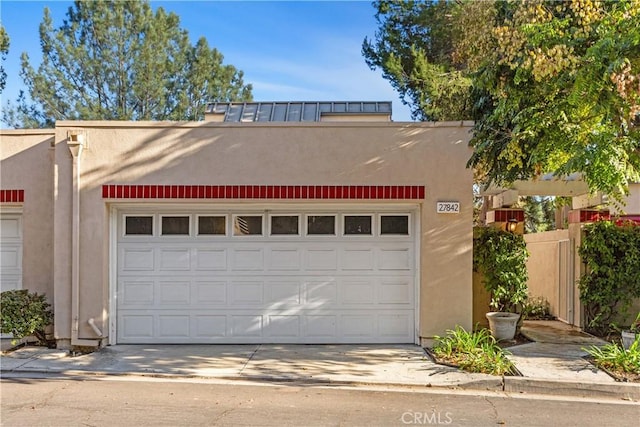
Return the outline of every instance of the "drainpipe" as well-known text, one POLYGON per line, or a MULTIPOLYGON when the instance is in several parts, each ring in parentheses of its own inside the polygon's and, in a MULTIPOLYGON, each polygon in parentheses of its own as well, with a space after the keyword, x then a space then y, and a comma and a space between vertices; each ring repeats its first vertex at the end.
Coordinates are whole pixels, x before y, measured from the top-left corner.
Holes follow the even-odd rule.
POLYGON ((73 130, 68 132, 67 144, 72 156, 72 172, 73 176, 72 199, 72 219, 71 242, 71 276, 72 294, 71 309, 72 319, 71 346, 96 346, 100 344, 98 340, 79 339, 79 312, 80 258, 80 161, 81 154, 86 144, 85 135, 84 131, 77 130, 73 130))

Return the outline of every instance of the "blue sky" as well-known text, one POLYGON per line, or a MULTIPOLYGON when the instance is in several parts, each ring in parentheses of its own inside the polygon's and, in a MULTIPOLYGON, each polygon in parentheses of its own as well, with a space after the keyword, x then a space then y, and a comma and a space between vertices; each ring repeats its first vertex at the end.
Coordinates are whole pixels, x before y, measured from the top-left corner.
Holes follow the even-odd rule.
MULTIPOLYGON (((397 94, 382 77, 380 70, 370 71, 361 54, 362 41, 366 37, 372 38, 376 32, 375 10, 369 1, 151 1, 153 8, 161 7, 180 16, 182 28, 188 30, 192 43, 203 36, 224 55, 224 63, 231 64, 244 71, 245 83, 252 83, 255 101, 329 101, 336 100, 367 101, 393 101, 393 121, 410 121, 410 110, 401 103, 397 94)), ((50 8, 55 28, 60 26, 72 1, 10 1, 0 0, 0 18, 10 37, 10 50, 4 65, 8 75, 6 88, 2 95, 1 105, 5 105, 7 100, 14 100, 22 86, 19 59, 22 52, 28 52, 33 65, 39 63, 41 56, 38 31, 45 5, 50 8)))

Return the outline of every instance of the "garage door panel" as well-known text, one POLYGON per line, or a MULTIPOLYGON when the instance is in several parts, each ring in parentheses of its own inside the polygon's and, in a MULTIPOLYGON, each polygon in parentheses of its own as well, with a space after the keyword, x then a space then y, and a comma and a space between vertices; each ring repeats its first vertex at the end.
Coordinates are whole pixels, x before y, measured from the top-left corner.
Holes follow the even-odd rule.
POLYGON ((231 269, 235 271, 242 271, 247 270, 262 271, 264 268, 264 251, 260 248, 238 248, 233 250, 231 269))
POLYGON ((159 307, 189 306, 191 299, 191 285, 190 281, 168 280, 160 280, 158 285, 159 291, 158 293, 159 297, 157 303, 159 307))
POLYGON ((153 279, 143 278, 127 278, 119 280, 118 305, 123 307, 144 306, 153 306, 155 298, 155 282, 153 279))
POLYGON ((342 325, 342 329, 346 338, 372 338, 374 335, 374 327, 376 323, 375 314, 371 313, 372 314, 362 314, 358 315, 346 314, 341 317, 342 325))
MULTIPOLYGON (((208 235, 131 237, 120 234, 117 244, 117 343, 402 343, 415 342, 415 297, 414 236, 379 237, 373 230, 371 236, 343 236, 337 228, 337 235, 306 236, 304 228, 299 235, 270 235, 269 221, 263 235, 208 235)), ((162 214, 153 214, 156 222, 162 214)))
POLYGON ((214 315, 202 314, 194 316, 194 338, 217 339, 223 338, 227 336, 227 315, 214 315))
POLYGON ((249 305, 256 306, 261 306, 263 303, 263 290, 264 284, 260 281, 231 281, 230 285, 231 291, 231 300, 230 302, 232 306, 241 307, 249 305))
POLYGON ((20 244, 4 244, 4 242, 0 248, 0 271, 7 273, 11 273, 20 272, 22 264, 21 255, 22 250, 20 244))
POLYGON ((151 248, 125 247, 121 249, 121 251, 119 267, 121 268, 121 272, 125 273, 127 272, 154 271, 155 266, 154 259, 154 250, 151 248))
POLYGON ((190 332, 190 315, 174 314, 163 314, 158 316, 157 320, 158 324, 158 336, 162 339, 170 339, 174 338, 183 339, 189 339, 191 335, 190 332))
POLYGON ((190 252, 189 248, 161 248, 158 250, 159 262, 159 271, 191 271, 190 258, 190 252))
POLYGON ((304 296, 305 306, 309 308, 316 308, 325 306, 335 306, 337 303, 337 284, 335 279, 327 279, 327 280, 315 282, 306 282, 304 285, 304 296))
POLYGON ((13 275, 1 273, 0 276, 0 291, 2 292, 12 290, 16 290, 21 289, 22 277, 21 275, 13 275))
POLYGON ((301 290, 302 286, 300 282, 294 281, 286 282, 288 281, 279 281, 275 282, 267 282, 266 299, 266 303, 270 308, 279 307, 285 309, 291 306, 299 306, 301 302, 301 290))
POLYGON ((372 281, 352 280, 343 280, 340 285, 341 295, 341 302, 347 305, 351 304, 362 305, 370 305, 375 303, 375 285, 372 281))
POLYGON ((355 248, 351 249, 343 249, 341 253, 341 268, 344 270, 373 270, 374 262, 374 251, 371 249, 358 249, 355 248))
POLYGON ((194 250, 195 254, 195 260, 196 264, 195 269, 197 271, 219 271, 227 269, 227 249, 204 249, 198 248, 194 250))
POLYGON ((227 303, 227 283, 224 281, 200 281, 196 280, 195 284, 194 305, 199 306, 197 305, 214 306, 225 306, 227 303))
POLYGON ((284 315, 278 314, 276 315, 268 315, 267 317, 268 321, 265 330, 265 336, 269 337, 292 338, 299 338, 301 334, 301 315, 284 315))
POLYGON ((155 338, 154 329, 154 315, 134 314, 124 312, 119 314, 118 319, 118 332, 119 336, 123 342, 136 342, 139 340, 146 340, 155 338))
POLYGON ((382 279, 379 288, 379 296, 378 300, 380 304, 404 304, 409 305, 413 304, 414 298, 414 286, 412 280, 409 276, 403 279, 382 279))
POLYGON ((231 334, 235 337, 262 337, 263 316, 259 315, 239 315, 231 315, 231 334))
POLYGON ((309 249, 305 251, 305 269, 308 271, 336 271, 338 268, 338 258, 336 249, 328 248, 317 248, 313 249, 309 249))
MULTIPOLYGON (((22 215, 19 213, 2 213, 0 216, 0 291, 18 290, 22 288, 22 255, 23 251, 22 230, 22 215)), ((12 336, 11 335, 2 335, 3 338, 12 336)))
POLYGON ((323 338, 331 340, 335 339, 337 335, 337 315, 332 315, 313 314, 304 316, 305 335, 312 339, 315 338, 323 338))
POLYGON ((380 314, 378 317, 378 335, 382 338, 402 338, 412 333, 413 325, 413 318, 405 313, 397 313, 393 314, 380 314))
POLYGON ((299 271, 301 267, 300 258, 300 250, 293 248, 274 248, 269 250, 268 265, 268 270, 277 271, 283 270, 288 271, 299 271))
POLYGON ((17 241, 21 241, 21 217, 18 215, 7 215, 0 218, 0 236, 2 236, 3 241, 8 241, 12 239, 17 241))
POLYGON ((412 265, 412 254, 410 248, 403 247, 405 248, 389 249, 384 248, 379 250, 379 269, 384 270, 410 270, 412 265))

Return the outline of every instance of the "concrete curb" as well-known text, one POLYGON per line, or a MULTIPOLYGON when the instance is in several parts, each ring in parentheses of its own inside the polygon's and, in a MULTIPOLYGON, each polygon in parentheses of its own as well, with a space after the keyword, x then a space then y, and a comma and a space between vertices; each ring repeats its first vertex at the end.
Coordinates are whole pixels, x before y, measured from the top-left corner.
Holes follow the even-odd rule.
POLYGON ((634 401, 640 401, 640 384, 619 382, 613 383, 582 383, 573 381, 546 379, 538 379, 522 377, 504 377, 504 391, 514 393, 527 393, 566 396, 588 398, 601 398, 618 399, 634 401))
POLYGON ((318 378, 290 376, 246 375, 222 375, 216 376, 181 373, 145 372, 125 372, 29 368, 20 368, 11 370, 0 369, 0 374, 11 373, 22 373, 59 374, 79 376, 144 377, 176 380, 183 379, 205 379, 227 381, 244 381, 314 385, 319 386, 325 385, 348 386, 369 386, 403 388, 427 388, 447 390, 473 390, 495 392, 518 393, 526 393, 569 397, 614 399, 640 402, 640 384, 634 383, 581 383, 573 381, 546 379, 539 379, 511 376, 482 380, 475 380, 466 382, 442 384, 427 383, 423 384, 411 383, 401 383, 360 380, 344 380, 328 378, 318 378))

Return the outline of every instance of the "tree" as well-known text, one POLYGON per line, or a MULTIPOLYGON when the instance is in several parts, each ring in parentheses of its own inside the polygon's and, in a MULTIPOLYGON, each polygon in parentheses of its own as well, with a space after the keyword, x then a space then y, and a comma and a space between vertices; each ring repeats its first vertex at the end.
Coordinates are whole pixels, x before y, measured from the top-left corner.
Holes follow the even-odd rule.
POLYGON ((380 68, 384 76, 400 94, 403 103, 410 106, 413 118, 420 120, 457 120, 470 118, 472 105, 470 100, 471 74, 477 66, 479 59, 489 50, 491 39, 487 37, 493 20, 494 9, 491 2, 454 2, 442 0, 421 2, 413 1, 386 0, 374 2, 379 29, 373 42, 365 38, 362 49, 363 56, 372 70, 380 68))
POLYGON ((468 166, 481 167, 487 172, 488 182, 504 184, 521 179, 531 179, 550 172, 558 176, 580 172, 592 191, 602 191, 616 198, 627 192, 629 182, 640 181, 640 2, 633 0, 614 2, 593 2, 589 0, 562 2, 537 0, 525 2, 509 2, 501 4, 500 22, 493 30, 496 47, 481 66, 473 82, 474 117, 476 121, 471 145, 475 150, 468 166))
MULTIPOLYGON (((7 52, 8 54, 10 44, 10 40, 3 25, 0 24, 0 57, 3 63, 6 58, 7 52)), ((2 93, 5 87, 6 83, 6 79, 7 75, 3 65, 0 65, 0 93, 2 93)))
POLYGON ((365 39, 362 53, 371 68, 381 68, 384 76, 399 93, 403 102, 410 105, 414 118, 422 120, 457 120, 471 118, 475 120, 474 135, 470 143, 474 152, 468 164, 485 184, 507 185, 515 180, 535 178, 546 172, 560 176, 580 172, 592 191, 600 191, 618 197, 627 191, 628 183, 640 180, 640 1, 599 2, 590 0, 573 0, 562 2, 548 0, 510 1, 449 1, 405 2, 389 0, 374 2, 379 28, 374 43, 365 39))
POLYGON ((37 71, 32 67, 27 54, 23 53, 21 75, 35 106, 19 105, 17 117, 22 117, 43 126, 50 126, 57 120, 197 120, 203 115, 205 102, 213 100, 235 101, 252 99, 251 85, 244 85, 242 72, 230 65, 223 65, 223 56, 202 39, 194 46, 190 44, 187 31, 180 28, 178 16, 159 7, 154 13, 147 1, 132 2, 112 1, 76 1, 67 13, 67 19, 55 30, 47 8, 40 26, 40 38, 43 58, 37 71))

